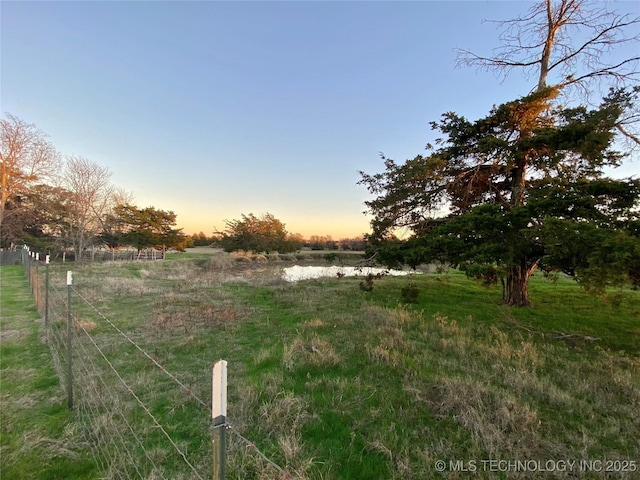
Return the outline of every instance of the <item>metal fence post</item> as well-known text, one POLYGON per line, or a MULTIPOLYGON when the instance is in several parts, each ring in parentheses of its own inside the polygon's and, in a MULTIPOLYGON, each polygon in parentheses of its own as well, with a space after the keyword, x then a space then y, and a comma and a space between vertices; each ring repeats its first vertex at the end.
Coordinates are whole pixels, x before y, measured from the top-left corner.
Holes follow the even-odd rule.
POLYGON ((32 294, 33 292, 32 271, 32 266, 33 260, 32 262, 33 256, 33 252, 29 251, 28 262, 28 279, 31 292, 32 294))
POLYGON ((72 375, 72 318, 71 299, 72 277, 72 271, 67 271, 67 304, 68 308, 67 319, 67 387, 68 407, 71 411, 73 407, 72 375))
POLYGON ((40 311, 40 300, 39 269, 39 261, 40 257, 38 251, 35 254, 35 267, 34 284, 33 288, 34 298, 37 310, 40 311))
POLYGON ((49 324, 49 320, 48 316, 49 312, 49 271, 50 255, 46 255, 45 260, 45 300, 44 315, 45 327, 48 328, 49 324))
POLYGON ((212 385, 212 435, 213 457, 213 480, 225 480, 225 455, 226 443, 225 439, 227 399, 227 362, 224 360, 220 360, 213 366, 212 385))
POLYGON ((26 245, 23 247, 22 258, 22 262, 25 269, 25 275, 29 280, 29 251, 27 246, 26 245))

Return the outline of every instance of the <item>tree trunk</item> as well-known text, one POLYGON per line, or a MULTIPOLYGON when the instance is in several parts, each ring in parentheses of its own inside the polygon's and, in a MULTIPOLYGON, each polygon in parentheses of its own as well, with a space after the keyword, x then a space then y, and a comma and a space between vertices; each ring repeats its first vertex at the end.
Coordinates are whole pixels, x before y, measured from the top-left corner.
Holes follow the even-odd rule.
POLYGON ((528 292, 528 282, 530 277, 537 267, 537 262, 531 265, 524 259, 519 265, 515 265, 509 268, 506 281, 506 296, 505 301, 507 305, 522 307, 531 305, 528 292))
POLYGON ((549 71, 551 54, 553 49, 555 46, 555 34, 562 24, 554 17, 553 5, 552 0, 546 0, 547 31, 547 35, 545 40, 540 62, 540 69, 537 90, 539 91, 543 89, 547 86, 546 82, 549 71))

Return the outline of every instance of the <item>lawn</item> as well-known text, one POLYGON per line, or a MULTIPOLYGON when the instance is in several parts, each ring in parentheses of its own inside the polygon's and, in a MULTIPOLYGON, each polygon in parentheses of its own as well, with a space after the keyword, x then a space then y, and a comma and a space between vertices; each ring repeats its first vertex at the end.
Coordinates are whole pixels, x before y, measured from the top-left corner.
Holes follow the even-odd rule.
POLYGON ((73 427, 73 413, 68 411, 64 394, 52 364, 50 352, 41 335, 42 322, 34 304, 33 298, 22 266, 2 266, 0 270, 0 425, 0 476, 3 480, 18 479, 79 479, 98 478, 98 473, 89 451, 75 434, 73 427))

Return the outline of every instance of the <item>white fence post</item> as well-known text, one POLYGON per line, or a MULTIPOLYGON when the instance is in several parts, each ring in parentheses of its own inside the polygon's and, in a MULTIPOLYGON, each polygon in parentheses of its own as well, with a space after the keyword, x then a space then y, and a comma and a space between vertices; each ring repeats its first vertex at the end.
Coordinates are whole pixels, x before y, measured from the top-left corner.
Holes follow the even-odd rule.
POLYGON ((71 411, 73 407, 72 372, 72 317, 71 300, 72 278, 72 271, 67 271, 67 324, 67 393, 68 407, 71 411))
POLYGON ((47 254, 45 258, 45 304, 44 309, 45 327, 49 327, 49 273, 50 255, 47 254))
POLYGON ((225 439, 227 400, 227 363, 224 359, 214 363, 212 377, 212 429, 213 461, 213 480, 225 480, 225 439))

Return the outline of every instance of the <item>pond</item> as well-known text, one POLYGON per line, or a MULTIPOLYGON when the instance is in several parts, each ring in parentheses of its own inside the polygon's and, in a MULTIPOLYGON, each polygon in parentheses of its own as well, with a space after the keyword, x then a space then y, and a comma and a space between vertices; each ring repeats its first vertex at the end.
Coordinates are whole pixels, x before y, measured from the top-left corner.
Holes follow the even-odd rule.
POLYGON ((313 279, 324 277, 337 277, 339 273, 345 276, 365 276, 369 274, 375 275, 382 272, 386 275, 399 276, 420 273, 419 272, 367 267, 328 266, 327 267, 319 266, 297 266, 288 267, 283 269, 283 280, 290 282, 295 282, 300 280, 313 279))

